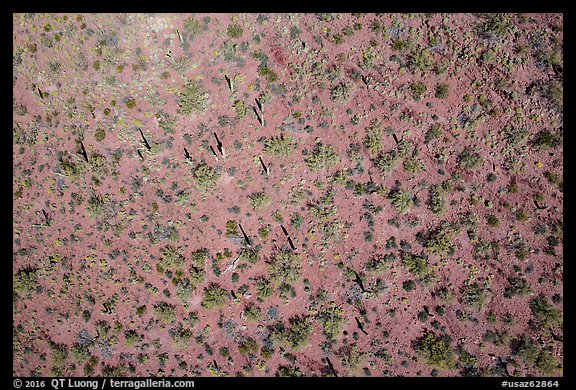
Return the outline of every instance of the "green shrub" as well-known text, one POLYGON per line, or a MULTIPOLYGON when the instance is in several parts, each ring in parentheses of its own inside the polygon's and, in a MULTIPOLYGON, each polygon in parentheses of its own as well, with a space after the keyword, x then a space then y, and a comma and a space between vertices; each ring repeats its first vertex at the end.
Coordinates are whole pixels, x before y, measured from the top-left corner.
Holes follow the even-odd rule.
POLYGON ((271 280, 277 287, 285 283, 292 283, 299 280, 301 273, 301 259, 300 254, 289 252, 279 252, 267 263, 269 274, 270 272, 271 280))
POLYGON ((389 192, 388 198, 391 202, 395 209, 398 213, 403 214, 407 213, 414 204, 413 196, 409 193, 400 189, 395 189, 389 192))
POLYGON ((511 277, 507 279, 511 286, 506 287, 504 291, 504 296, 507 298, 511 298, 515 296, 525 296, 531 294, 532 292, 529 281, 523 277, 511 277))
POLYGON ((331 92, 331 99, 335 101, 345 101, 349 98, 350 92, 350 86, 347 84, 342 82, 332 87, 331 92))
POLYGON ((418 157, 416 156, 412 156, 407 158, 403 160, 403 166, 406 172, 413 174, 416 174, 421 172, 425 170, 425 166, 424 162, 418 157))
POLYGON ((223 307, 225 305, 229 298, 228 292, 222 288, 218 283, 212 282, 209 286, 205 287, 202 301, 201 305, 206 309, 211 310, 223 307))
POLYGON ((475 33, 482 38, 492 40, 496 39, 500 39, 504 37, 508 31, 509 26, 509 22, 503 14, 484 14, 479 16, 484 20, 476 24, 474 28, 475 33))
POLYGON ((396 259, 396 254, 390 253, 385 255, 377 254, 370 259, 368 263, 363 267, 367 272, 378 275, 381 274, 389 269, 392 262, 396 259))
POLYGON ((541 294, 530 301, 530 307, 533 317, 533 321, 536 326, 540 328, 552 329, 562 324, 562 313, 555 307, 551 304, 545 296, 541 294))
POLYGON ((428 264, 428 260, 423 256, 413 254, 406 252, 402 252, 401 255, 403 264, 410 273, 417 277, 422 281, 427 281, 431 275, 431 271, 428 264))
POLYGON ((197 189, 204 193, 208 192, 214 188, 220 176, 220 172, 217 168, 213 168, 208 165, 204 162, 202 162, 193 169, 193 173, 194 179, 197 189))
POLYGON ((423 50, 415 51, 410 54, 408 59, 409 61, 409 68, 413 71, 419 70, 423 72, 431 68, 433 64, 433 60, 429 50, 424 48, 423 50))
POLYGON ((416 282, 413 280, 407 280, 402 283, 402 285, 403 289, 408 292, 410 292, 416 289, 416 282))
POLYGON ((474 152, 470 147, 467 147, 459 154, 457 159, 460 167, 467 169, 473 169, 477 168, 481 165, 482 161, 482 157, 478 152, 474 152))
POLYGON ((307 346, 313 332, 312 320, 309 316, 301 315, 297 315, 290 318, 288 327, 281 326, 275 329, 271 336, 272 340, 280 345, 287 346, 294 351, 298 351, 307 346))
POLYGON ((424 83, 420 81, 416 81, 411 84, 410 88, 412 92, 413 96, 416 100, 420 99, 421 96, 427 89, 424 83))
POLYGON ((291 227, 296 230, 299 229, 304 221, 304 217, 300 214, 298 212, 294 212, 296 213, 292 214, 290 222, 291 227))
POLYGON ((342 329, 345 323, 344 311, 343 311, 342 307, 338 306, 333 302, 326 306, 322 306, 318 312, 316 319, 319 321, 323 328, 323 332, 326 337, 330 340, 335 340, 339 338, 342 332, 342 329))
POLYGON ((366 128, 366 134, 365 138, 363 142, 364 147, 372 154, 376 154, 380 152, 382 148, 382 136, 381 123, 378 119, 374 119, 371 124, 371 126, 366 128))
POLYGON ((235 24, 230 24, 227 29, 227 34, 229 37, 234 39, 241 38, 243 34, 243 30, 241 26, 239 24, 233 23, 235 24))
POLYGON ((442 191, 442 187, 439 185, 435 185, 430 187, 429 201, 429 205, 431 210, 434 214, 439 214, 443 211, 444 207, 444 201, 442 191))
POLYGON ((199 285, 204 281, 206 272, 205 270, 206 264, 207 259, 208 261, 209 254, 208 249, 202 248, 191 253, 191 265, 189 269, 190 279, 190 284, 195 288, 199 285))
POLYGON ((455 368, 455 363, 453 350, 451 348, 444 340, 432 332, 427 332, 415 342, 415 350, 422 356, 426 358, 428 363, 442 369, 451 369, 455 368))
POLYGON ((16 297, 25 299, 30 298, 32 292, 36 291, 38 284, 38 270, 29 268, 19 271, 13 278, 13 291, 16 297))
POLYGON ((238 348, 239 352, 243 355, 254 355, 258 352, 259 346, 258 348, 258 343, 251 337, 247 337, 239 343, 238 348))
POLYGON ((269 279, 262 277, 261 277, 256 280, 255 287, 256 292, 258 299, 262 299, 270 297, 273 293, 273 287, 269 279))
POLYGON ((476 282, 475 282, 468 284, 468 283, 463 286, 461 290, 462 296, 462 301, 469 307, 474 310, 479 311, 483 311, 490 299, 489 290, 484 286, 476 282))
POLYGON ((251 206, 255 212, 256 211, 262 210, 266 208, 271 204, 271 200, 270 197, 263 192, 256 192, 249 196, 251 206))
POLYGON ((279 137, 272 137, 267 139, 265 143, 264 150, 271 155, 278 158, 284 159, 290 156, 297 146, 292 137, 286 136, 288 137, 281 136, 279 137))
POLYGON ((397 153, 394 149, 384 153, 380 153, 378 157, 373 161, 374 165, 380 172, 384 176, 388 176, 396 165, 398 161, 397 153))
POLYGON ((444 228, 437 228, 437 229, 429 231, 427 237, 425 237, 425 241, 424 246, 430 253, 440 256, 453 254, 455 250, 454 245, 452 242, 452 233, 448 229, 444 228))
POLYGON ((99 128, 95 131, 95 139, 99 142, 103 141, 105 139, 106 135, 105 129, 99 128))
POLYGON ((260 307, 259 307, 253 303, 250 303, 245 306, 243 313, 247 320, 254 322, 256 322, 260 320, 262 311, 260 307))
POLYGON ((68 350, 68 346, 65 344, 57 344, 50 341, 50 345, 52 352, 52 367, 50 371, 50 376, 58 376, 60 377, 65 376, 68 359, 69 355, 68 350))
POLYGON ((434 139, 438 139, 442 135, 441 126, 440 124, 436 123, 435 124, 431 126, 429 130, 425 133, 424 143, 427 144, 434 139))
POLYGON ((226 223, 226 237, 230 238, 239 236, 240 234, 238 227, 238 223, 234 220, 228 220, 226 223))
POLYGON ((496 215, 491 214, 486 217, 488 225, 492 227, 497 227, 500 225, 500 221, 496 215))
POLYGON ((233 105, 233 107, 236 113, 240 119, 244 118, 248 115, 249 111, 249 107, 248 106, 245 102, 240 100, 236 100, 233 105))
POLYGON ((187 80, 185 83, 183 88, 179 94, 176 101, 179 107, 177 112, 183 115, 189 115, 193 113, 202 113, 208 108, 209 100, 209 93, 203 90, 198 82, 191 80, 187 80))
POLYGON ((318 171, 322 169, 328 169, 336 165, 340 162, 340 157, 335 153, 334 148, 330 145, 325 145, 321 143, 316 143, 315 147, 311 152, 307 152, 307 157, 304 159, 309 169, 313 171, 318 171))
POLYGON ((562 144, 562 139, 560 135, 551 132, 546 130, 542 130, 537 133, 532 142, 532 143, 537 149, 542 150, 556 148, 562 144))
POLYGON ((154 305, 153 310, 154 314, 159 317, 162 322, 168 323, 172 322, 175 318, 176 312, 176 307, 166 302, 162 301, 154 305))
POLYGON ((439 84, 436 86, 435 95, 436 98, 444 99, 448 97, 449 93, 449 88, 448 84, 442 83, 443 84, 439 84))
POLYGON ((299 367, 295 366, 293 366, 279 365, 275 375, 277 377, 302 377, 303 375, 299 367))
POLYGON ((183 269, 186 264, 186 258, 181 254, 180 249, 175 248, 171 245, 169 245, 160 250, 162 255, 160 263, 159 263, 162 268, 169 270, 179 270, 183 269))

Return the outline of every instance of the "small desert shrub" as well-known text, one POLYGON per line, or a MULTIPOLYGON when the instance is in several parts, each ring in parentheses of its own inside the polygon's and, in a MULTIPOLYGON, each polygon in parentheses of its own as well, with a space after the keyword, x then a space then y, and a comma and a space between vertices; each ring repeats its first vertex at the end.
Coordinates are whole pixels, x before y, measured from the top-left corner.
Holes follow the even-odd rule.
POLYGON ((204 162, 199 164, 193 169, 193 173, 196 186, 201 192, 205 193, 214 188, 220 176, 220 172, 217 168, 213 168, 209 166, 204 162))
POLYGON ((23 269, 18 272, 13 278, 13 291, 16 296, 23 299, 29 298, 32 292, 36 291, 38 284, 38 270, 29 268, 31 269, 23 269))
POLYGON ((238 24, 234 23, 234 24, 229 25, 227 29, 227 35, 231 38, 236 39, 242 37, 243 33, 243 31, 242 27, 238 24))
POLYGON ((504 296, 507 298, 512 298, 515 296, 524 296, 529 295, 532 291, 529 281, 522 277, 512 277, 507 279, 511 286, 506 287, 504 291, 504 296))
POLYGON ((498 217, 492 214, 491 214, 486 217, 486 218, 488 225, 492 227, 498 227, 500 224, 498 217))
POLYGON ((298 229, 301 227, 302 223, 304 223, 304 217, 300 214, 296 212, 293 214, 292 214, 290 222, 291 227, 297 230, 298 229))
POLYGON ((541 373, 545 375, 553 376, 558 369, 558 363, 547 349, 538 346, 536 340, 529 340, 526 336, 522 336, 517 339, 512 340, 510 347, 513 354, 519 357, 525 363, 527 367, 534 367, 541 373))
POLYGON ((413 254, 406 252, 402 252, 401 256, 403 264, 410 273, 417 277, 422 281, 426 282, 431 278, 432 272, 428 264, 428 260, 423 256, 413 254))
POLYGON ((532 142, 535 147, 540 150, 544 150, 548 149, 555 148, 561 145, 562 139, 560 135, 551 132, 546 130, 543 130, 537 133, 532 142))
POLYGON ((377 254, 371 258, 368 262, 364 267, 366 271, 372 274, 377 274, 375 275, 381 274, 389 269, 392 262, 397 258, 395 254, 391 253, 385 255, 377 254))
POLYGON ((442 228, 439 228, 429 231, 425 238, 424 247, 431 253, 441 256, 448 254, 449 255, 453 254, 455 249, 452 240, 452 233, 448 229, 442 228))
POLYGON ((403 166, 406 172, 413 174, 413 175, 421 172, 425 170, 425 166, 424 162, 418 157, 416 156, 412 156, 407 158, 403 160, 403 166))
POLYGON ((402 285, 403 289, 408 292, 410 292, 416 289, 416 282, 413 280, 407 280, 402 283, 402 285))
POLYGON ((552 305, 544 295, 540 295, 533 298, 530 302, 530 307, 533 317, 533 324, 538 328, 542 328, 551 329, 562 324, 562 313, 557 308, 552 305))
POLYGON ((331 99, 335 101, 345 101, 349 98, 350 92, 350 86, 345 83, 340 83, 331 88, 331 99))
POLYGON ((278 158, 284 159, 290 156, 291 153, 297 148, 297 144, 294 142, 293 138, 288 136, 287 137, 281 136, 279 137, 272 137, 266 140, 264 150, 271 155, 278 158))
POLYGON ((269 279, 262 277, 261 277, 256 280, 255 287, 256 292, 258 299, 262 299, 270 297, 273 293, 273 287, 269 279))
POLYGON ((230 238, 239 236, 240 234, 238 227, 238 223, 234 220, 228 220, 226 223, 226 237, 230 238))
POLYGON ((266 208, 271 204, 271 200, 270 197, 263 192, 256 192, 249 196, 251 206, 255 212, 256 211, 262 210, 266 208))
POLYGON ((318 171, 322 169, 328 169, 334 166, 340 162, 340 158, 335 152, 333 146, 329 145, 325 145, 321 143, 317 143, 312 151, 306 151, 306 156, 305 161, 309 169, 313 171, 318 171))
POLYGON ((299 367, 295 366, 293 366, 279 365, 277 371, 275 375, 277 377, 302 377, 303 375, 299 367))
POLYGON ((322 306, 318 312, 316 319, 319 321, 323 328, 324 335, 330 340, 334 340, 339 338, 343 327, 345 323, 344 311, 341 307, 332 302, 332 303, 326 306, 322 306))
POLYGON ((423 72, 430 69, 433 64, 433 60, 429 50, 424 48, 423 50, 415 51, 410 54, 408 59, 409 61, 409 68, 413 71, 419 70, 423 72))
POLYGON ((240 253, 239 258, 239 259, 243 261, 247 261, 254 264, 255 263, 260 259, 260 248, 258 247, 254 247, 250 248, 246 248, 240 253))
POLYGON ((228 292, 222 288, 219 284, 213 282, 208 286, 204 289, 203 298, 201 305, 205 308, 209 310, 216 309, 224 306, 229 298, 228 292))
POLYGON ((178 113, 185 115, 189 115, 193 113, 202 113, 208 108, 209 100, 209 94, 203 90, 197 81, 187 80, 184 85, 184 86, 177 99, 177 103, 179 107, 178 113))
POLYGON ((442 135, 441 126, 440 124, 436 123, 436 124, 432 125, 429 130, 425 133, 424 143, 427 144, 434 139, 438 139, 442 135))
POLYGON ((372 154, 376 154, 380 152, 382 148, 382 136, 381 123, 376 119, 372 121, 371 126, 366 128, 366 134, 365 138, 363 142, 364 147, 372 154))
POLYGON ((439 84, 436 86, 435 95, 436 98, 444 99, 448 97, 449 93, 449 88, 448 84, 442 83, 444 84, 439 84))
POLYGON ((205 267, 207 259, 208 261, 209 254, 208 249, 202 248, 191 253, 191 265, 189 269, 190 279, 190 284, 195 288, 203 282, 206 274, 205 267))
POLYGON ((160 320, 166 323, 170 323, 175 319, 176 311, 176 307, 166 302, 162 301, 154 305, 153 310, 155 315, 159 317, 160 320))
POLYGON ((420 81, 416 81, 411 84, 410 88, 414 98, 418 100, 421 96, 427 89, 424 83, 420 81))
POLYGON ((255 322, 259 321, 261 319, 261 315, 262 311, 260 307, 255 305, 254 303, 250 303, 245 306, 245 307, 243 312, 245 317, 250 321, 255 322))
POLYGON ((409 193, 400 189, 391 190, 387 198, 390 199, 392 204, 398 213, 405 214, 414 204, 413 196, 409 193))
POLYGON ((442 193, 442 187, 439 185, 435 185, 430 187, 429 203, 430 210, 435 214, 440 214, 444 208, 444 201, 442 193))
POLYGON ((451 369, 455 367, 454 355, 453 351, 446 341, 432 332, 428 332, 415 342, 414 348, 420 355, 426 358, 428 363, 442 369, 451 369))
POLYGON ((506 18, 503 14, 486 14, 481 16, 483 19, 483 21, 476 24, 474 28, 475 33, 482 38, 491 40, 496 39, 500 39, 504 37, 508 32, 509 24, 506 18))
POLYGON ((464 285, 461 290, 462 296, 462 301, 468 306, 472 309, 478 311, 482 311, 490 300, 490 296, 488 290, 485 286, 481 285, 477 282, 472 283, 464 285))
POLYGON ((547 96, 554 105, 561 111, 563 110, 563 82, 564 81, 560 80, 553 79, 549 81, 547 92, 547 96))
POLYGON ((105 139, 106 135, 105 129, 99 128, 95 131, 95 139, 99 142, 103 141, 105 139))
POLYGON ((259 346, 258 348, 258 343, 253 338, 249 337, 247 337, 247 338, 239 342, 238 348, 239 352, 243 355, 254 355, 258 352, 259 346))
POLYGON ((249 107, 248 106, 245 102, 240 100, 236 100, 233 105, 233 107, 235 111, 239 118, 244 118, 248 115, 249 111, 249 107))
POLYGON ((308 344, 313 331, 312 321, 311 317, 303 315, 297 315, 289 319, 289 326, 287 327, 281 326, 275 329, 271 336, 272 340, 280 345, 289 346, 294 351, 299 351, 308 344))
POLYGON ((275 285, 279 286, 285 283, 292 283, 299 280, 301 273, 301 261, 300 254, 289 252, 278 252, 267 264, 271 279, 271 280, 275 285))
POLYGON ((159 263, 162 268, 169 270, 178 270, 183 269, 186 263, 186 259, 180 252, 180 250, 170 245, 168 245, 161 250, 162 256, 160 263, 159 263))
POLYGON ((52 367, 50 371, 50 375, 55 376, 64 376, 66 369, 69 355, 68 350, 68 346, 65 344, 57 344, 50 341, 50 346, 52 350, 52 367))
POLYGON ((397 153, 394 149, 389 151, 381 154, 373 161, 374 165, 380 172, 384 176, 388 176, 396 165, 398 161, 397 153))
POLYGON ((461 168, 470 169, 474 169, 479 167, 482 163, 482 156, 478 152, 474 152, 471 148, 467 147, 458 155, 457 159, 461 168))

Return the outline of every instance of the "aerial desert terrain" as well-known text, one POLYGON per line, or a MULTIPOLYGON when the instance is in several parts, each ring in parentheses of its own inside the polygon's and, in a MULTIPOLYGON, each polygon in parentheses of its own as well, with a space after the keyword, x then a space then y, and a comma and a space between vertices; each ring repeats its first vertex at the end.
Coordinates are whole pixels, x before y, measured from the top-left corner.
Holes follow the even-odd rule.
POLYGON ((460 377, 466 376, 563 377, 563 18, 561 14, 13 14, 13 376, 119 376, 142 377, 253 376, 460 377))

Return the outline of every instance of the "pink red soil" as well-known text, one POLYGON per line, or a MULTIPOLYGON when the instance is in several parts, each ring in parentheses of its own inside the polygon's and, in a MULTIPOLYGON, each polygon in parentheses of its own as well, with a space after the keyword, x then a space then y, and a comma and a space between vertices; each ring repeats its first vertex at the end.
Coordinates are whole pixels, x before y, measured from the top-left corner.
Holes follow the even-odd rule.
POLYGON ((562 375, 562 206, 562 16, 554 14, 504 15, 440 14, 113 14, 15 14, 13 34, 13 227, 14 234, 13 375, 178 375, 272 376, 277 375, 332 375, 326 357, 340 376, 562 375), (208 249, 204 280, 183 299, 178 298, 172 275, 156 268, 167 246, 177 247, 186 260, 183 277, 187 277, 193 251, 208 249), (302 272, 292 285, 296 296, 257 298, 255 280, 270 273, 268 265, 281 252, 298 252, 302 272), (271 326, 299 314, 311 318, 312 333, 298 351, 274 343, 271 326), (226 237, 228 220, 239 221, 259 253, 256 263, 238 260, 236 269, 226 269, 245 248, 244 240, 226 237), (180 112, 180 94, 189 79, 207 94, 206 106, 187 114, 180 112), (340 159, 315 172, 306 163, 316 143, 331 146, 340 159), (237 298, 225 296, 225 306, 209 310, 201 304, 208 284, 217 283, 237 298), (193 170, 202 161, 219 173, 216 184, 205 193, 198 189, 193 170), (324 332, 320 307, 341 307, 341 325, 331 340, 324 332), (285 159, 264 150, 270 139, 281 135, 294 140, 296 147, 285 159), (376 166, 380 151, 411 152, 385 175, 376 166), (406 254, 418 255, 426 260, 430 276, 421 281, 402 259, 406 254), (397 187, 409 193, 415 203, 402 214, 391 203, 390 192, 397 187), (426 234, 444 226, 451 249, 436 251, 426 234), (423 336, 434 334, 444 354, 430 357, 421 347, 423 336), (396 256, 385 269, 371 273, 366 263, 387 253, 396 256), (164 322, 152 308, 161 301, 175 306, 175 317, 164 322), (428 199, 433 185, 441 187, 443 210, 434 214, 428 199), (271 200, 263 210, 252 210, 249 196, 262 190, 271 200), (259 320, 250 322, 242 312, 249 302, 262 308, 259 320), (337 211, 321 220, 311 212, 318 202, 337 211), (259 349, 243 355, 238 346, 250 336, 259 349), (214 131, 225 146, 226 157, 214 158, 210 146, 218 153, 214 131), (371 151, 365 141, 371 125, 379 134, 371 151), (193 336, 179 345, 175 336, 180 325, 193 336), (467 165, 460 153, 467 148, 480 159, 467 165), (523 337, 536 348, 531 356, 516 343, 523 337), (287 229, 297 249, 292 251, 279 225, 287 229), (420 170, 403 163, 411 156, 423 164, 420 170), (544 300, 548 316, 543 321, 536 305, 544 300), (416 81, 426 86, 419 97, 413 95, 416 81), (513 281, 524 281, 523 288, 509 294, 513 281), (290 221, 296 212, 304 218, 300 227, 290 221), (447 84, 446 96, 436 95, 438 84, 447 84), (236 101, 245 102, 247 112, 233 109, 236 101), (467 285, 480 287, 472 297, 466 294, 467 285), (147 150, 139 132, 141 128, 153 150, 147 150), (269 176, 263 171, 258 156, 270 167, 269 176), (80 140, 86 149, 88 162, 83 161, 80 140), (268 357, 260 348, 266 345, 274 351, 268 357), (435 125, 439 136, 426 139, 435 125), (263 101, 263 114, 256 106, 255 98, 263 101), (404 288, 411 279, 416 282, 413 290, 404 288), (341 99, 336 96, 338 84, 343 84, 341 99), (500 224, 487 224, 491 214, 500 224), (129 340, 130 330, 142 338, 129 340), (265 119, 261 126, 254 110, 265 119), (363 334, 354 317, 363 322, 363 334))

